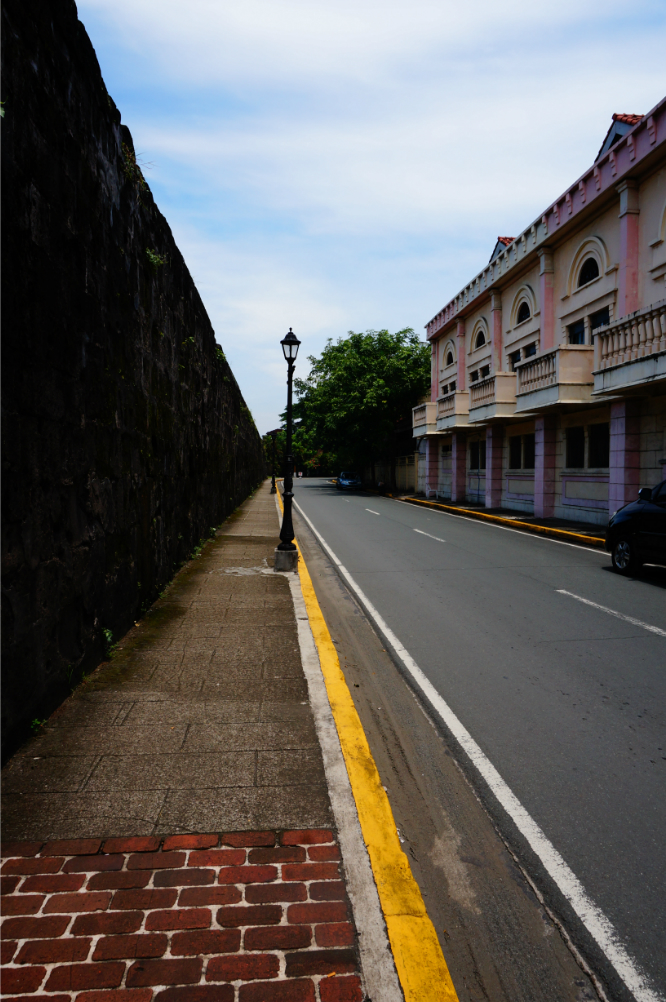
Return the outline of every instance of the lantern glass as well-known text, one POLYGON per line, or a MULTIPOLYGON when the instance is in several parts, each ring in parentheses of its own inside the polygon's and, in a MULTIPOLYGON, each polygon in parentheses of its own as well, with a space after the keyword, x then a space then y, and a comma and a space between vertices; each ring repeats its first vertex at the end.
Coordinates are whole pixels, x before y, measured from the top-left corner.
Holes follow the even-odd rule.
POLYGON ((285 359, 289 362, 295 362, 300 344, 301 343, 294 334, 291 328, 281 343, 285 359))

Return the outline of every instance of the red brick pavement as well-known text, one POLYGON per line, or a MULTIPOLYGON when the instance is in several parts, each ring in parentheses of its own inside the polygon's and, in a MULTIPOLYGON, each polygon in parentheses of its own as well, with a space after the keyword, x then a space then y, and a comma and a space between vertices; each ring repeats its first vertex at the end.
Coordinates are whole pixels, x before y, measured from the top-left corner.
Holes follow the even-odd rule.
POLYGON ((317 1002, 362 1002, 355 932, 344 884, 339 869, 340 852, 332 831, 312 830, 147 837, 23 842, 2 845, 2 996, 7 999, 59 1002, 317 1002))

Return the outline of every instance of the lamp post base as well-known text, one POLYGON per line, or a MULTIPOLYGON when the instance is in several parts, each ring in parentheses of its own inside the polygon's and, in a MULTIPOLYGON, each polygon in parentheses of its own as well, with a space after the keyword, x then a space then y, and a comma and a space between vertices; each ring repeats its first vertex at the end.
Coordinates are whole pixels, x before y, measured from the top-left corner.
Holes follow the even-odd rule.
POLYGON ((298 563, 298 552, 296 549, 290 550, 282 550, 276 547, 275 552, 274 570, 277 572, 296 572, 298 563))

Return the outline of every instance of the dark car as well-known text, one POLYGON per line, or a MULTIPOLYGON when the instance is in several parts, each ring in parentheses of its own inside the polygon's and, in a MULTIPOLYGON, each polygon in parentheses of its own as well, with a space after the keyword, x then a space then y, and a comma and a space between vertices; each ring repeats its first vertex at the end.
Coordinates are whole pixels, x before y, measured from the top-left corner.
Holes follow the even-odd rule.
POLYGON ((362 486, 362 482, 360 476, 356 473, 352 471, 342 471, 337 479, 337 487, 340 489, 360 489, 362 486))
POLYGON ((637 571, 644 562, 666 564, 666 480, 652 488, 639 489, 637 501, 629 503, 614 513, 609 522, 606 532, 606 549, 611 552, 614 571, 624 574, 631 574, 637 571))

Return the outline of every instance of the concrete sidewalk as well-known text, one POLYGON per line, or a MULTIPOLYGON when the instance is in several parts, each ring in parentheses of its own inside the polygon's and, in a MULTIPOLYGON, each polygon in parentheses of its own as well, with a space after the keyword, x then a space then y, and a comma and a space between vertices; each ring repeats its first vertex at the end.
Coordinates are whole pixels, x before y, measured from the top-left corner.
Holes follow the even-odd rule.
POLYGON ((3 773, 3 954, 5 995, 86 1002, 176 1002, 361 1001, 363 995, 353 918, 340 870, 337 834, 303 665, 289 580, 271 569, 279 528, 274 500, 266 483, 221 527, 202 553, 185 567, 146 616, 118 645, 111 658, 86 680, 9 763, 3 773))

